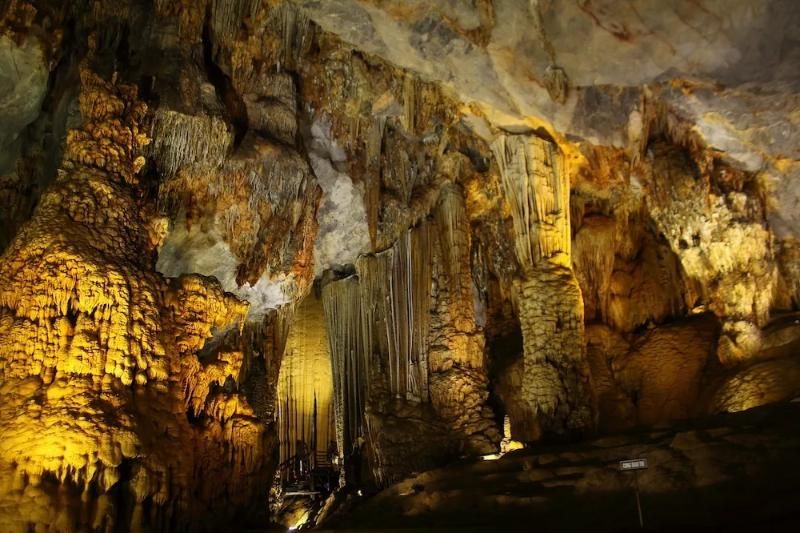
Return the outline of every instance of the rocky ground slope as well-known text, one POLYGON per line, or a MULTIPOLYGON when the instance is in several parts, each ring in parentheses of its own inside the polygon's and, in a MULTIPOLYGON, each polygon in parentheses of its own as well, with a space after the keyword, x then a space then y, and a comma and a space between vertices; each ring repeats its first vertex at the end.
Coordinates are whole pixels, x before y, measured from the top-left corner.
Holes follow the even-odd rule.
POLYGON ((436 531, 527 531, 533 529, 548 531, 639 531, 633 474, 619 472, 618 460, 646 457, 650 467, 637 475, 644 518, 647 531, 675 531, 744 530, 795 531, 799 520, 800 487, 795 476, 800 463, 797 452, 800 447, 800 403, 786 405, 757 408, 746 412, 709 418, 671 428, 621 434, 574 445, 534 446, 507 454, 498 460, 457 464, 411 477, 366 500, 351 504, 346 516, 333 516, 320 528, 381 531, 401 530, 436 531))

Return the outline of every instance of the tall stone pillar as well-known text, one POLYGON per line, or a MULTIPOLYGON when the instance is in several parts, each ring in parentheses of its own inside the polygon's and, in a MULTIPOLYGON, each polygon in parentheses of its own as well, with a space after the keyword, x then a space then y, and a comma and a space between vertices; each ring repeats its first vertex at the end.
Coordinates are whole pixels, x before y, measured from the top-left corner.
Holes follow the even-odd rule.
POLYGON ((524 344, 524 359, 521 386, 524 420, 512 420, 516 439, 533 440, 544 434, 564 435, 589 429, 593 426, 593 410, 589 368, 585 354, 582 294, 571 266, 571 244, 569 198, 569 183, 557 145, 536 135, 502 135, 495 140, 492 146, 500 169, 504 191, 511 208, 515 238, 515 250, 521 274, 514 284, 524 344))

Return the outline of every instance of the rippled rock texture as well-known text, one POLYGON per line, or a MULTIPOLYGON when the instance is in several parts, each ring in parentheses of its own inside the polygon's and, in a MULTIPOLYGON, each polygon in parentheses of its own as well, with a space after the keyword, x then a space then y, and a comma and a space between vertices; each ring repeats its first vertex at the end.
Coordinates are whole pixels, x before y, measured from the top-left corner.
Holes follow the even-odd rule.
POLYGON ((793 1, 679 0, 632 5, 606 0, 381 0, 184 0, 71 2, 8 0, 0 9, 0 530, 208 529, 267 524, 267 495, 275 469, 313 429, 318 453, 334 450, 343 464, 342 486, 370 491, 455 459, 497 452, 506 415, 515 440, 570 440, 788 401, 800 395, 800 257, 798 72, 800 11, 793 1))

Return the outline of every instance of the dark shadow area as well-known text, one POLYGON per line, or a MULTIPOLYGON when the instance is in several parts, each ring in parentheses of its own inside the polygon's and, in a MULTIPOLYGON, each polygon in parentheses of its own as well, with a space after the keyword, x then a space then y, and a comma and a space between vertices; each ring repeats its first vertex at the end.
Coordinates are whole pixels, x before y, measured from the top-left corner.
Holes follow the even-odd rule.
POLYGON ((568 446, 540 445, 511 453, 497 461, 458 464, 409 479, 354 507, 350 515, 332 518, 326 528, 381 531, 396 529, 427 531, 540 531, 640 531, 634 490, 635 474, 618 472, 618 460, 649 456, 650 468, 638 475, 646 531, 796 531, 800 520, 800 485, 796 479, 800 468, 800 405, 795 403, 758 408, 750 411, 684 423, 669 429, 630 433, 568 446), (415 491, 405 490, 411 486, 423 487, 415 491))

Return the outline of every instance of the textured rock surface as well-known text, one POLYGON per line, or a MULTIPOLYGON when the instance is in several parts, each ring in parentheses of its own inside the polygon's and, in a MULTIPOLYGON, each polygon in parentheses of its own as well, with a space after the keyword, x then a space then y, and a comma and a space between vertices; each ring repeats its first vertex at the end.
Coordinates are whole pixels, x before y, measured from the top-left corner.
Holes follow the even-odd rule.
POLYGON ((259 488, 256 480, 264 465, 264 428, 242 395, 211 389, 211 384, 239 378, 242 354, 219 354, 220 365, 196 358, 213 330, 242 321, 248 306, 220 289, 216 281, 196 276, 184 277, 169 285, 152 270, 156 243, 148 229, 148 211, 137 205, 138 172, 145 161, 139 153, 149 140, 140 127, 146 111, 132 86, 108 84, 85 67, 81 72, 81 111, 84 127, 69 133, 65 160, 56 182, 47 190, 33 217, 7 249, 0 273, 4 289, 0 295, 3 386, 2 437, 3 529, 24 531, 38 523, 65 530, 76 528, 154 527, 174 521, 187 524, 194 512, 201 514, 218 505, 229 485, 195 473, 215 471, 237 486, 226 498, 246 507, 259 488), (97 496, 83 499, 84 512, 74 516, 71 510, 89 490, 97 496), (188 406, 199 422, 191 425, 185 414, 188 406))
POLYGON ((292 460, 301 451, 296 449, 299 441, 308 446, 310 452, 328 454, 330 442, 336 440, 330 344, 321 301, 312 294, 302 301, 292 315, 282 359, 277 394, 277 421, 280 434, 280 459, 282 463, 292 460))
POLYGON ((524 405, 522 420, 518 420, 518 437, 532 441, 544 433, 564 434, 593 427, 593 409, 583 336, 583 301, 579 286, 571 269, 571 248, 568 180, 562 156, 552 143, 535 136, 500 136, 492 146, 499 163, 505 194, 510 202, 515 232, 515 252, 522 269, 522 279, 515 287, 524 346, 523 373, 520 392, 521 401, 524 405))
POLYGON ((322 526, 331 529, 362 530, 379 529, 388 524, 397 524, 397 528, 490 531, 534 522, 544 528, 579 530, 587 528, 604 531, 635 530, 638 526, 632 474, 618 472, 619 460, 645 457, 650 467, 637 475, 646 527, 671 529, 731 529, 767 527, 791 530, 797 520, 798 493, 794 472, 798 461, 796 453, 800 438, 795 423, 800 413, 796 403, 712 419, 672 430, 618 435, 571 446, 538 446, 508 454, 498 460, 459 464, 411 477, 364 501, 354 502, 347 516, 334 516, 322 526))
POLYGON ((631 4, 605 0, 446 0, 220 0, 59 2, 48 0, 0 1, 0 423, 0 529, 21 530, 50 523, 52 529, 217 527, 203 517, 251 519, 263 526, 273 467, 313 434, 320 453, 335 438, 348 488, 370 490, 462 456, 497 452, 500 422, 507 419, 515 439, 572 438, 788 401, 799 394, 797 307, 800 303, 798 75, 800 10, 792 0, 677 0, 631 4))

